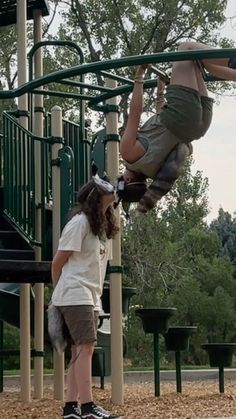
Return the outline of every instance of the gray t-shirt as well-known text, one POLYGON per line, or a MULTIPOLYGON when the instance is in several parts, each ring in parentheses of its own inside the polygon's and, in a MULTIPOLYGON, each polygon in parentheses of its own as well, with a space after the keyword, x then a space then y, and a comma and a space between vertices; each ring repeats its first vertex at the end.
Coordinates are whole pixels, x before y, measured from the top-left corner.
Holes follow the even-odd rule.
POLYGON ((154 177, 169 153, 179 142, 179 139, 173 134, 161 123, 159 115, 155 114, 145 122, 138 132, 138 136, 137 138, 142 144, 146 150, 146 152, 140 159, 133 163, 129 163, 124 160, 127 169, 140 173, 141 173, 150 178, 154 177))

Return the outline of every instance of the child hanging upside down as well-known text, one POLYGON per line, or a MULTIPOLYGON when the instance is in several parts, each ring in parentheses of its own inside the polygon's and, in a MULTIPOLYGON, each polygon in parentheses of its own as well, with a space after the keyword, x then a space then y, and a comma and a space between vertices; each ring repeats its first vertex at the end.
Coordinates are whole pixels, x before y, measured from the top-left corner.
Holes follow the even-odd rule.
MULTIPOLYGON (((143 108, 143 78, 148 65, 143 65, 138 68, 134 80, 134 85, 127 124, 121 140, 120 150, 126 169, 122 176, 124 184, 123 200, 129 202, 139 202, 137 208, 140 212, 145 213, 154 207, 157 201, 161 199, 171 188, 176 180, 180 175, 187 157, 192 153, 192 141, 200 138, 205 135, 211 123, 212 115, 213 99, 208 97, 208 93, 202 75, 200 67, 206 68, 209 73, 216 77, 226 80, 236 81, 235 63, 233 59, 203 59, 200 64, 196 61, 178 61, 173 63, 171 78, 164 99, 164 83, 159 80, 157 96, 157 112, 140 127, 139 126, 143 108), (147 177, 154 180, 147 189, 146 182, 147 177)), ((180 44, 178 51, 211 49, 204 44, 189 41, 180 44)))

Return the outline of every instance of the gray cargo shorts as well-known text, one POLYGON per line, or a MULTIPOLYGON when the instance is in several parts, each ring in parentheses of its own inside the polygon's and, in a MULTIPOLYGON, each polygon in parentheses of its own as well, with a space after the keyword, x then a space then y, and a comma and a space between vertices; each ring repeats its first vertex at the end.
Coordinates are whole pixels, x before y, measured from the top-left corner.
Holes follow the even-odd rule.
POLYGON ((160 120, 164 126, 176 136, 182 142, 190 142, 204 136, 211 123, 212 117, 213 99, 205 96, 200 96, 196 90, 188 87, 177 85, 168 85, 166 96, 167 103, 164 107, 160 115, 160 120))
POLYGON ((78 305, 74 306, 58 306, 58 308, 61 312, 63 316, 70 335, 69 343, 72 344, 79 345, 87 343, 97 341, 97 336, 98 318, 99 314, 98 311, 94 311, 94 307, 90 305, 78 305))

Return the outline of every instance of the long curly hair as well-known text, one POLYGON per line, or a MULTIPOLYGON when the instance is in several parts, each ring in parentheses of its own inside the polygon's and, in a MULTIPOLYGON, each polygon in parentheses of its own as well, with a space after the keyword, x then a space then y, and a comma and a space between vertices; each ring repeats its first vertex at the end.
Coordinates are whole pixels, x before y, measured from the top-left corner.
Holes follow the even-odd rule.
POLYGON ((114 238, 119 230, 114 213, 112 205, 108 207, 105 214, 103 213, 102 202, 102 196, 104 195, 104 191, 101 190, 93 180, 92 180, 87 183, 79 190, 77 198, 78 203, 71 211, 69 216, 70 220, 73 216, 82 212, 86 214, 92 231, 94 235, 101 237, 105 234, 108 239, 114 238))

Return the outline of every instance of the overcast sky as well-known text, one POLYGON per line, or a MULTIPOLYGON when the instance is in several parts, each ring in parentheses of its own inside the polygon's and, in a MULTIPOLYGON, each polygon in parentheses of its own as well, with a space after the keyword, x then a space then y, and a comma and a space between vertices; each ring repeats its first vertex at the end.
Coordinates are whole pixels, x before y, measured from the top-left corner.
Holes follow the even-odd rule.
MULTIPOLYGON (((201 170, 204 176, 209 178, 210 187, 209 188, 209 200, 211 212, 208 218, 209 221, 217 217, 219 207, 221 207, 232 214, 236 211, 235 182, 236 184, 236 97, 229 97, 225 96, 220 99, 220 105, 215 104, 213 119, 211 126, 205 137, 193 143, 195 164, 192 168, 201 170)), ((227 23, 221 31, 221 34, 234 40, 236 45, 236 17, 228 20, 227 23)), ((227 17, 236 16, 236 0, 228 0, 227 17)))

